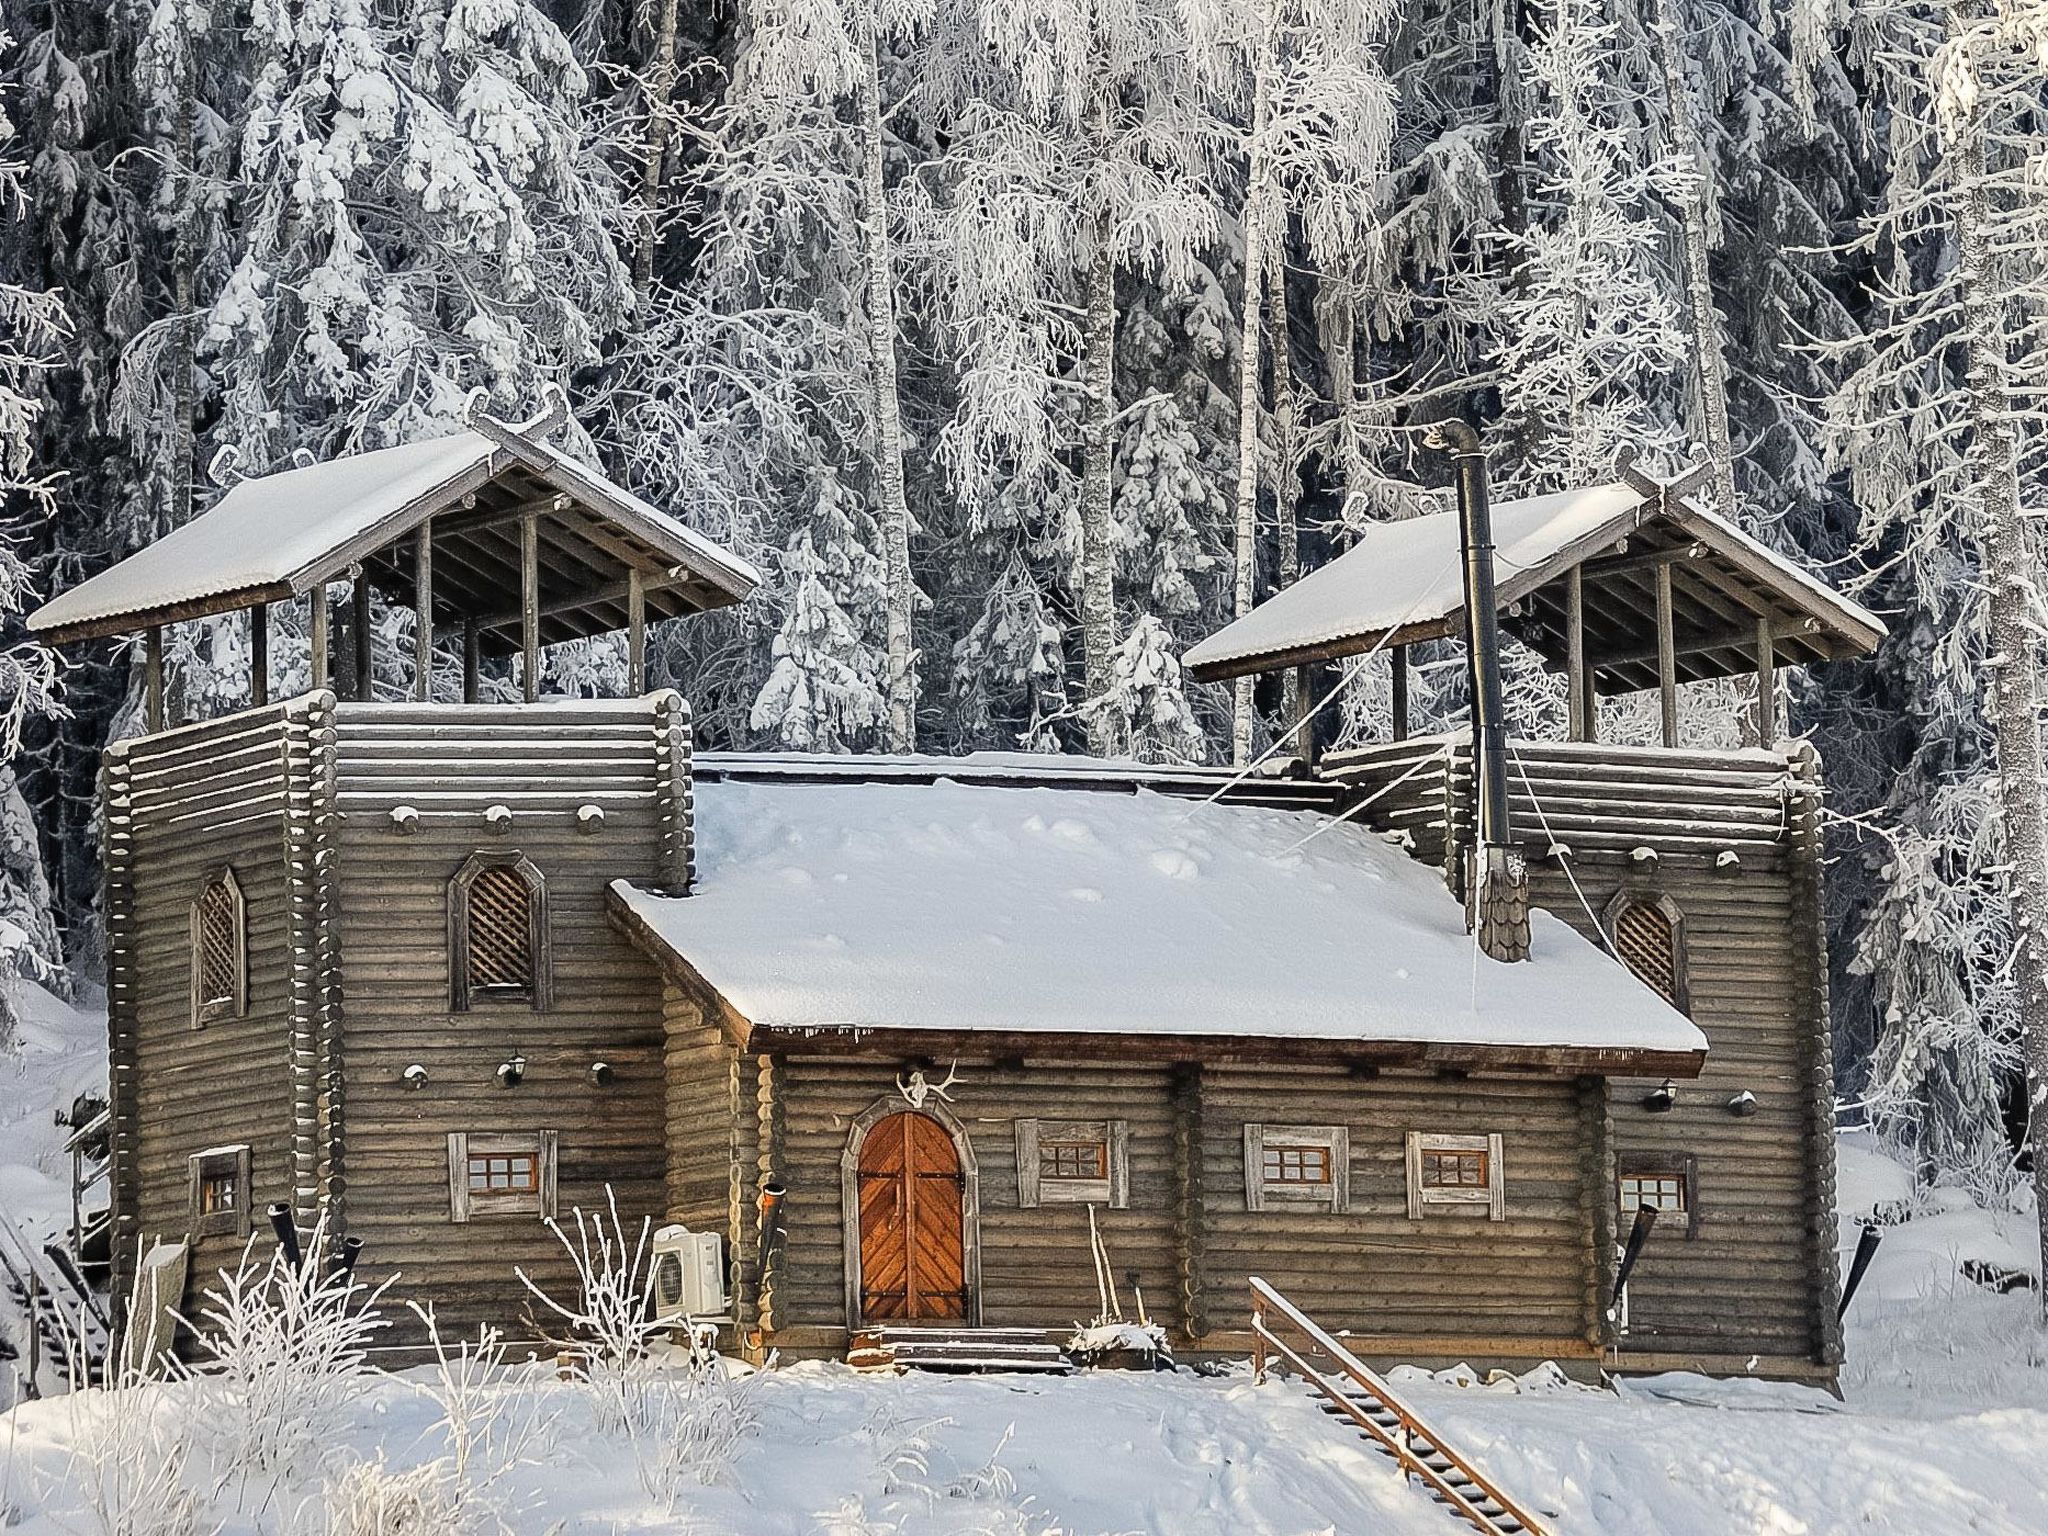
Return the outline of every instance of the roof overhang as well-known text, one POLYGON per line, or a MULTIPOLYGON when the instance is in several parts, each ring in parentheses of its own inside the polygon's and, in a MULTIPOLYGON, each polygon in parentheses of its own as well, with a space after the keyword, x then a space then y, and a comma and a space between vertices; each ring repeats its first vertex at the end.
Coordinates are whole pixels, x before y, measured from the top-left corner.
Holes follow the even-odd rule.
POLYGON ((742 1051, 889 1061, 967 1057, 993 1060, 1343 1066, 1353 1068, 1400 1068, 1451 1073, 1485 1071, 1550 1076, 1597 1075, 1696 1078, 1705 1067, 1706 1052, 1442 1041, 1361 1040, 1356 1038, 1042 1030, 1011 1031, 818 1023, 800 1029, 759 1025, 740 1010, 632 906, 616 884, 607 890, 608 919, 742 1051))
MULTIPOLYGON (((1725 520, 1653 481, 1637 477, 1577 492, 1502 502, 1495 506, 1497 589, 1504 627, 1561 670, 1568 659, 1570 586, 1575 572, 1581 589, 1588 659, 1598 691, 1613 694, 1652 688, 1658 683, 1657 586, 1660 566, 1670 572, 1678 681, 1751 673, 1759 665, 1760 624, 1768 624, 1774 662, 1783 665, 1867 656, 1885 635, 1880 620, 1725 520)), ((1369 527, 1352 549, 1194 646, 1183 657, 1191 677, 1215 681, 1333 660, 1414 642, 1463 635, 1457 514, 1443 512, 1369 527)))
POLYGON ((423 529, 431 545, 436 623, 475 624, 485 650, 515 651, 521 617, 522 524, 531 517, 538 538, 540 639, 545 644, 624 628, 630 587, 638 582, 650 621, 738 603, 759 583, 754 567, 545 441, 546 420, 513 427, 478 413, 469 430, 434 442, 346 458, 240 482, 190 524, 38 608, 27 624, 47 642, 59 644, 120 634, 294 598, 360 568, 389 596, 416 603, 414 561, 423 529))

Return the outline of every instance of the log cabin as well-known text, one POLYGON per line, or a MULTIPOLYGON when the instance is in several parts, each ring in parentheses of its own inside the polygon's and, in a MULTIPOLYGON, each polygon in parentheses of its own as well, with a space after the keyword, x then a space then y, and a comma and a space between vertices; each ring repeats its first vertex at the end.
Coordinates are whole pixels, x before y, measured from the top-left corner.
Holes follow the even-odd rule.
POLYGON ((147 730, 108 748, 103 776, 115 1303, 128 1303, 144 1252, 184 1256, 170 1312, 196 1317, 213 1272, 268 1238, 265 1209, 362 1243, 359 1267, 464 1329, 484 1320, 543 1333, 520 1274, 558 1291, 572 1282, 555 1224, 603 1207, 709 1244, 719 1324, 742 1353, 837 1357, 882 1330, 933 1329, 998 1356, 1062 1337, 1101 1311, 1095 1232, 1124 1300, 1164 1328, 1181 1359, 1246 1352, 1249 1277, 1261 1274, 1381 1361, 1754 1372, 1830 1382, 1839 1362, 1817 762, 1806 744, 1777 740, 1773 667, 1865 654, 1882 632, 1872 618, 1669 485, 1642 478, 1493 508, 1503 578, 1489 601, 1468 601, 1455 516, 1391 524, 1190 652, 1196 675, 1220 679, 1367 658, 1461 632, 1477 656, 1497 619, 1570 679, 1570 740, 1506 743, 1497 728, 1391 741, 1243 773, 1025 755, 859 758, 695 752, 685 700, 645 685, 645 626, 742 602, 758 579, 746 563, 548 443, 561 418, 513 424, 477 414, 466 432, 240 482, 194 522, 43 606, 30 624, 50 641, 142 636, 147 730), (164 626, 246 610, 254 655, 248 709, 195 723, 167 719, 164 626), (1712 752, 1677 741, 1676 684, 1740 672, 1760 677, 1761 746, 1712 752), (543 697, 543 646, 625 630, 625 698, 543 697), (1666 744, 1622 749, 1594 741, 1595 695, 1661 691, 1666 744), (271 699, 270 613, 302 615, 305 690, 271 699), (372 591, 415 612, 409 659, 372 657, 372 591), (1615 1294, 1617 1238, 1642 1206, 1660 1213, 1623 1300, 1615 1294))

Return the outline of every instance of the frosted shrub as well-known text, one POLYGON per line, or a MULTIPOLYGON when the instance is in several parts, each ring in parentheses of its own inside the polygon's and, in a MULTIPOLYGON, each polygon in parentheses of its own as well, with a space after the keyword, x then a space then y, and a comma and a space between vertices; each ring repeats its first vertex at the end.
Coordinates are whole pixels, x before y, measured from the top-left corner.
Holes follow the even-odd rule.
POLYGON ((643 1490, 664 1509, 672 1508, 684 1488, 724 1481, 740 1446, 756 1425, 749 1380, 733 1378, 724 1360, 700 1338, 686 1351, 673 1349, 664 1341, 671 1325, 653 1320, 650 1222, 643 1220, 637 1235, 629 1240, 609 1188, 605 1210, 594 1215, 574 1211, 574 1237, 552 1222, 576 1274, 574 1299, 557 1298, 520 1270, 520 1279, 541 1304, 567 1327, 563 1344, 580 1359, 579 1371, 600 1429, 628 1436, 643 1490))
POLYGON ((447 1345, 431 1307, 407 1303, 426 1329, 436 1360, 432 1378, 419 1389, 441 1409, 432 1431, 440 1436, 443 1454, 412 1468, 394 1469, 383 1458, 353 1463, 327 1476, 318 1495, 301 1508, 299 1527, 308 1536, 512 1536, 525 1505, 508 1485, 512 1471, 533 1461, 532 1449, 551 1424, 540 1398, 506 1376, 506 1344, 500 1330, 484 1325, 474 1340, 447 1345))
POLYGON ((200 1411, 217 1465, 223 1472, 288 1481, 302 1474, 350 1421, 352 1410, 376 1380, 365 1371, 366 1349, 385 1324, 377 1309, 385 1287, 371 1289, 338 1272, 328 1261, 324 1228, 316 1227, 305 1246, 303 1263, 295 1269, 279 1248, 259 1262, 250 1243, 234 1272, 220 1271, 218 1289, 209 1289, 195 1330, 202 1363, 181 1370, 197 1384, 200 1411))
POLYGON ((649 1357, 649 1345, 668 1328, 652 1320, 651 1222, 643 1219, 636 1239, 627 1239, 612 1190, 606 1188, 607 1210, 588 1217, 579 1207, 573 1211, 575 1239, 554 1220, 547 1222, 566 1250, 575 1273, 575 1296, 566 1300, 549 1293, 522 1270, 515 1271, 529 1292, 567 1328, 561 1346, 581 1356, 582 1374, 601 1429, 639 1435, 653 1428, 652 1386, 662 1367, 649 1357))
POLYGON ((76 1510, 76 1519, 66 1524, 91 1536, 195 1536, 218 1526, 200 1524, 207 1500, 189 1478, 191 1416, 179 1403, 169 1403, 141 1380, 124 1378, 115 1390, 75 1392, 69 1400, 73 1421, 71 1449, 59 1487, 50 1491, 76 1510))
POLYGON ((692 1354, 687 1365, 663 1372, 648 1394, 654 1423, 634 1440, 636 1465, 644 1491, 664 1513, 672 1511, 686 1489, 728 1483, 740 1448, 758 1427, 758 1415, 751 1398, 758 1375, 735 1376, 717 1355, 692 1354))

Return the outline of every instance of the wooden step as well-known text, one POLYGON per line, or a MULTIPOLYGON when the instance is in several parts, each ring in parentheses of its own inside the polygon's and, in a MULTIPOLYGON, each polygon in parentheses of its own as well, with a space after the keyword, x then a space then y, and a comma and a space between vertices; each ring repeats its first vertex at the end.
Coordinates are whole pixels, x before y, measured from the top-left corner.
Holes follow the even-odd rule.
POLYGON ((912 1369, 956 1373, 1006 1371, 1064 1375, 1072 1371, 1072 1364, 1044 1330, 1021 1328, 988 1328, 888 1326, 859 1331, 850 1340, 846 1359, 859 1370, 882 1371, 912 1369))

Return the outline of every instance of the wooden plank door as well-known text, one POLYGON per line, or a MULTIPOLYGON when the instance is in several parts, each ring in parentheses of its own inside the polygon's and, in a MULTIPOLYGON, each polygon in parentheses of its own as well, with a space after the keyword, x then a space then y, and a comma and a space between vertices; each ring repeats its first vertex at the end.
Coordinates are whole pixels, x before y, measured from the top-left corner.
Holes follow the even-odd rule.
POLYGON ((959 1156, 945 1127, 928 1115, 903 1111, 872 1125, 861 1147, 857 1168, 862 1320, 963 1320, 967 1317, 963 1207, 964 1184, 959 1156))

